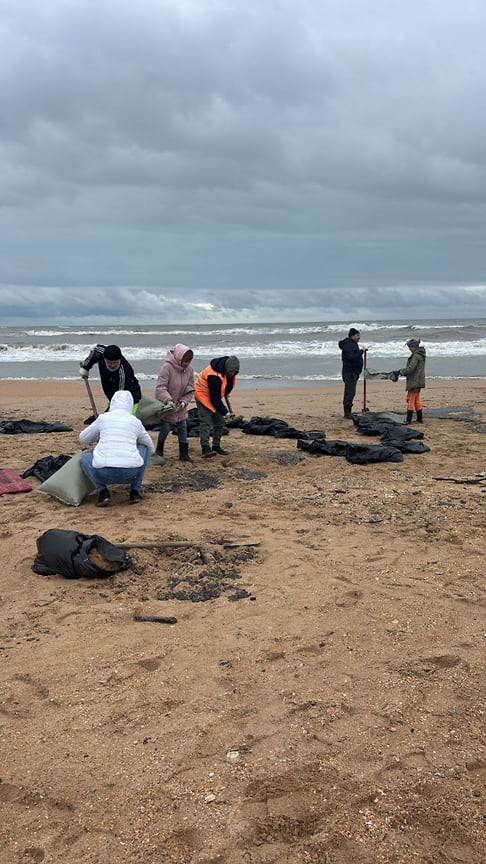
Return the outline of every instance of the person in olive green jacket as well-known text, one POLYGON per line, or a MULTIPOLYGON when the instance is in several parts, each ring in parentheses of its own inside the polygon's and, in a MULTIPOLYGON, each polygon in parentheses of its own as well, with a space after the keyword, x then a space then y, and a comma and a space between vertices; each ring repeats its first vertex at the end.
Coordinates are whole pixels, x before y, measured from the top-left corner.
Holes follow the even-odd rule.
POLYGON ((399 375, 406 377, 407 402, 407 424, 412 423, 413 411, 416 411, 418 423, 423 423, 423 409, 420 394, 421 389, 425 388, 425 372, 426 352, 424 347, 420 345, 420 339, 411 339, 406 343, 409 348, 411 353, 404 368, 399 370, 393 370, 398 379, 399 375))

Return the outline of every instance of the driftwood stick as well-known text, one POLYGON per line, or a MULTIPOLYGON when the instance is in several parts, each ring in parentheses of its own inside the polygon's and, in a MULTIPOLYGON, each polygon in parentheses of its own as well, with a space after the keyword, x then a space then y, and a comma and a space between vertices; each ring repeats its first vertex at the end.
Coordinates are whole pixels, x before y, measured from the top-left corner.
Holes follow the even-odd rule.
POLYGON ((244 541, 238 541, 223 540, 219 541, 212 541, 226 548, 241 547, 254 547, 260 545, 260 541, 252 541, 248 542, 244 541))
MULTIPOLYGON (((126 549, 137 548, 158 548, 162 549, 167 548, 192 548, 190 547, 202 548, 202 541, 167 541, 161 540, 159 541, 145 541, 121 542, 116 544, 118 547, 126 549)), ((228 539, 220 540, 208 540, 204 545, 213 544, 222 546, 226 548, 239 547, 252 547, 260 545, 260 541, 244 541, 238 540, 232 541, 228 539)))
POLYGON ((486 483, 486 476, 480 475, 476 477, 455 478, 453 477, 433 477, 434 480, 440 481, 444 481, 453 482, 457 484, 481 484, 486 483))
POLYGON ((173 616, 165 616, 149 615, 139 614, 135 613, 133 617, 135 621, 148 622, 160 623, 169 624, 173 624, 177 623, 177 618, 173 616))
POLYGON ((200 546, 200 542, 196 541, 138 541, 117 543, 116 545, 122 548, 128 549, 135 548, 188 548, 200 546))

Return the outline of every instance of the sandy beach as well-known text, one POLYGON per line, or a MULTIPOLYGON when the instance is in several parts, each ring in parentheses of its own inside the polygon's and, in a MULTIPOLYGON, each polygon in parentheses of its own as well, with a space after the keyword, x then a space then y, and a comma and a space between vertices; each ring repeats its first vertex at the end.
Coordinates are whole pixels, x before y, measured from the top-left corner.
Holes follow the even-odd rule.
MULTIPOLYGON (((97 509, 93 494, 77 509, 35 491, 40 482, 30 477, 33 492, 1 495, 1 703, 0 862, 10 864, 46 861, 67 864, 298 864, 483 864, 486 860, 485 621, 484 542, 486 397, 484 381, 429 381, 424 392, 425 440, 431 452, 405 456, 403 462, 357 466, 340 457, 311 456, 297 449, 296 440, 246 435, 234 428, 223 441, 230 455, 202 461, 197 439, 189 441, 194 464, 178 462, 176 438, 167 439, 165 466, 147 468, 143 503, 129 507, 126 490, 116 488, 110 508, 97 509), (187 547, 130 549, 131 567, 109 579, 81 580, 37 576, 32 570, 38 536, 51 527, 100 535, 116 544, 167 540, 192 542, 187 547), (175 625, 134 620, 135 614, 176 617, 175 625), (201 600, 208 585, 214 596, 201 600)), ((0 382, 1 420, 24 419, 69 423, 72 433, 0 435, 1 465, 22 473, 42 456, 79 453, 78 434, 92 409, 82 382, 0 382)), ((342 415, 342 385, 233 392, 232 405, 237 415, 278 417, 301 430, 324 430, 327 438, 369 444, 342 415)), ((372 410, 405 410, 405 389, 402 381, 368 384, 367 405, 372 410)), ((100 389, 94 385, 96 404, 104 405, 100 389)), ((361 411, 362 384, 354 408, 361 411)))

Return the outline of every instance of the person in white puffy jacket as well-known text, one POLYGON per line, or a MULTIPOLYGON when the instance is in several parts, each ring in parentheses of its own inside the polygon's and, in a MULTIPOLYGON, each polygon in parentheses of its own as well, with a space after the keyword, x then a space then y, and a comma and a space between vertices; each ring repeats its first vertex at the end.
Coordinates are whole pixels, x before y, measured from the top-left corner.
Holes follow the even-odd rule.
POLYGON ((114 393, 111 400, 109 411, 98 416, 96 420, 80 433, 79 439, 82 444, 90 444, 97 442, 94 450, 84 451, 81 456, 81 466, 83 471, 95 486, 99 494, 96 506, 103 507, 109 503, 111 496, 107 486, 113 484, 130 484, 130 503, 134 504, 142 500, 140 492, 148 459, 155 449, 153 442, 140 420, 132 414, 133 398, 129 391, 121 390, 114 393))

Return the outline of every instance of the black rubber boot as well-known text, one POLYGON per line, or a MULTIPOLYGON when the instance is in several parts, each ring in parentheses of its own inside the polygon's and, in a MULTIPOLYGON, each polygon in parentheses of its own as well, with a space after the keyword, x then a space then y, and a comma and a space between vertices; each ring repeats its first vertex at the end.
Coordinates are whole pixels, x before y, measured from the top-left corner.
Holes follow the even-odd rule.
POLYGON ((96 504, 97 507, 105 507, 109 505, 111 497, 109 490, 105 486, 105 488, 99 491, 98 500, 96 504))
POLYGON ((155 452, 158 456, 163 457, 164 455, 164 450, 165 438, 162 440, 158 439, 155 452))
POLYGON ((223 449, 220 445, 219 443, 217 444, 213 444, 212 451, 213 453, 221 455, 228 455, 228 451, 223 449))
POLYGON ((413 411, 407 411, 406 425, 407 424, 411 424, 412 422, 413 415, 413 411))
POLYGON ((179 461, 191 462, 193 461, 189 454, 188 449, 188 443, 179 442, 179 461))
POLYGON ((423 424, 423 411, 421 410, 417 410, 416 415, 417 413, 417 422, 423 424))
POLYGON ((214 451, 208 446, 210 445, 203 445, 202 448, 202 458, 210 458, 215 456, 216 455, 214 451))

